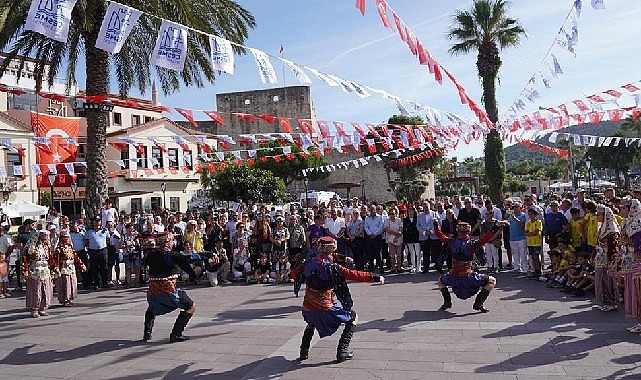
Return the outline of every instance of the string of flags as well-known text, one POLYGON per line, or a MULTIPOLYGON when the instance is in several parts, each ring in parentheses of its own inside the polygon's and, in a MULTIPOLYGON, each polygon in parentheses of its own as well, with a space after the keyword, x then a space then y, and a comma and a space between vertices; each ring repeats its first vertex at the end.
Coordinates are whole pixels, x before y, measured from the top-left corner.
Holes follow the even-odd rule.
MULTIPOLYGON (((278 79, 270 58, 282 61, 300 82, 307 85, 312 83, 305 71, 306 70, 328 86, 339 88, 347 94, 354 94, 362 98, 370 97, 372 93, 393 101, 402 115, 409 115, 411 111, 422 116, 431 124, 437 124, 440 114, 450 115, 457 119, 465 120, 462 117, 424 105, 412 100, 408 100, 379 89, 374 88, 302 65, 280 57, 270 55, 263 51, 235 43, 218 36, 211 35, 186 26, 163 19, 152 55, 151 63, 171 70, 182 71, 187 53, 186 42, 189 32, 201 34, 207 36, 210 42, 212 67, 216 70, 233 75, 234 59, 232 44, 246 49, 252 53, 257 67, 261 82, 265 84, 277 84, 278 79)), ((95 47, 117 55, 142 15, 154 18, 158 17, 124 5, 111 1, 105 14, 95 47)), ((58 0, 59 23, 43 26, 40 21, 47 10, 38 8, 39 0, 33 0, 26 22, 25 29, 34 31, 61 42, 66 42, 71 11, 75 5, 76 0, 58 0)), ((442 82, 442 71, 456 86, 462 103, 469 105, 479 119, 487 125, 491 125, 482 109, 478 107, 452 75, 435 61, 397 15, 399 32, 403 28, 404 38, 414 49, 422 65, 426 65, 442 82)), ((100 102, 100 99, 94 98, 90 102, 100 102)), ((184 116, 191 121, 188 116, 179 111, 184 116)))
POLYGON ((528 148, 529 150, 542 152, 542 153, 550 155, 554 155, 558 157, 569 157, 569 150, 565 149, 558 148, 554 148, 527 140, 518 140, 518 143, 528 148))
POLYGON ((629 116, 636 120, 641 114, 641 81, 636 81, 585 97, 573 100, 554 107, 542 107, 532 114, 519 116, 511 120, 506 121, 502 128, 514 132, 519 131, 559 129, 564 127, 589 123, 597 124, 607 120, 617 122, 629 116))
MULTIPOLYGON (((558 57, 559 49, 570 53, 576 58, 576 47, 579 42, 579 19, 582 9, 582 0, 574 0, 565 20, 554 39, 550 47, 546 52, 539 66, 534 74, 529 79, 526 85, 512 105, 508 108, 506 113, 501 119, 508 119, 515 118, 526 109, 526 101, 533 103, 541 99, 543 90, 551 88, 554 80, 559 78, 564 72, 558 57)), ((605 9, 605 5, 604 0, 592 0, 591 3, 593 8, 597 10, 605 9)))
MULTIPOLYGON (((427 67, 429 72, 439 84, 442 84, 443 72, 456 88, 462 104, 467 105, 480 121, 490 128, 494 128, 494 126, 483 109, 476 104, 467 94, 464 88, 459 83, 453 75, 442 66, 438 62, 429 52, 415 35, 409 27, 387 3, 385 0, 376 0, 376 7, 384 27, 393 29, 398 33, 399 37, 408 47, 410 51, 418 60, 419 64, 427 67), (388 9, 391 11, 394 21, 395 29, 389 19, 388 9)), ((356 8, 365 16, 366 0, 356 0, 356 8)))

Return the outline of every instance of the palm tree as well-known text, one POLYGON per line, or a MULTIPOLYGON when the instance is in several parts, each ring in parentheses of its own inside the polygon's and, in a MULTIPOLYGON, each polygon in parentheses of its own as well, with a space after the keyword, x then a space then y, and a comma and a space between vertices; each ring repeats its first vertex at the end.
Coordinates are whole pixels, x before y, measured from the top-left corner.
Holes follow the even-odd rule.
MULTIPOLYGON (((73 10, 67 43, 61 43, 24 29, 24 24, 32 0, 0 0, 0 48, 9 50, 6 58, 0 66, 0 77, 14 58, 22 64, 28 58, 36 60, 35 79, 39 87, 45 81, 51 86, 57 76, 65 75, 68 88, 76 82, 76 69, 80 60, 84 58, 86 70, 86 95, 108 95, 112 73, 117 81, 120 95, 124 98, 134 85, 143 93, 151 86, 150 53, 153 49, 161 20, 165 19, 194 28, 205 33, 218 35, 241 45, 248 36, 248 29, 255 27, 255 19, 249 12, 232 0, 197 1, 193 0, 152 0, 148 1, 118 0, 124 5, 131 6, 156 17, 142 16, 119 54, 113 55, 94 47, 107 5, 107 0, 90 0, 78 1, 73 10)), ((108 115, 106 111, 88 109, 87 114, 87 171, 86 203, 90 215, 97 211, 107 197, 106 152, 106 135, 108 115)), ((188 56, 183 70, 178 72, 156 67, 155 71, 163 92, 167 94, 179 90, 181 83, 202 87, 206 81, 214 83, 215 74, 210 62, 210 50, 208 38, 205 34, 190 33, 187 42, 188 56)), ((242 49, 235 46, 236 53, 243 53, 242 49)))
MULTIPOLYGON (((504 0, 474 0, 472 8, 468 11, 457 11, 454 16, 453 25, 448 34, 449 39, 457 41, 448 51, 453 55, 467 53, 474 51, 478 52, 476 65, 478 74, 482 81, 483 95, 482 100, 489 119, 495 124, 498 120, 498 108, 496 102, 496 82, 499 70, 502 64, 499 53, 500 49, 517 45, 521 37, 525 35, 525 31, 515 19, 509 18, 507 14, 509 3, 504 0)), ((502 195, 502 189, 505 176, 505 167, 503 145, 497 129, 492 129, 486 138, 484 153, 485 157, 485 169, 489 190, 489 195, 494 202, 500 202, 502 195)))

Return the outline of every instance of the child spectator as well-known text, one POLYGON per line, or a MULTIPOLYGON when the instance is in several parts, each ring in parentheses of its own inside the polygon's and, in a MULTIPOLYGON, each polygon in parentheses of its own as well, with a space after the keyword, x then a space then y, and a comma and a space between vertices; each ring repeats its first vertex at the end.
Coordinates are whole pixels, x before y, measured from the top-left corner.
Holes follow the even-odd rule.
POLYGON ((252 267, 250 261, 249 262, 250 253, 248 249, 248 241, 241 238, 238 242, 239 246, 234 251, 234 257, 232 265, 232 272, 234 280, 239 281, 251 275, 252 267))
POLYGON ((289 275, 291 271, 291 265, 288 259, 288 254, 281 254, 277 263, 274 269, 275 270, 274 274, 275 274, 274 278, 278 284, 281 284, 289 282, 289 275))
POLYGON ((257 264, 253 276, 247 278, 247 283, 271 283, 275 282, 275 275, 272 271, 272 267, 271 263, 268 259, 268 253, 262 253, 257 264))
POLYGON ((590 290, 594 288, 594 267, 589 262, 589 254, 585 253, 582 253, 577 256, 577 261, 573 269, 568 270, 566 275, 568 279, 567 284, 561 291, 568 293, 571 293, 577 296, 584 296, 586 290, 590 290))
POLYGON ((530 208, 528 211, 529 220, 525 224, 525 234, 526 236, 528 253, 532 261, 534 269, 533 278, 537 278, 541 277, 541 259, 540 261, 542 246, 542 235, 543 227, 542 222, 538 217, 538 211, 534 208, 530 208))
POLYGON ((8 292, 8 279, 9 267, 7 261, 6 263, 5 254, 0 252, 0 299, 11 296, 8 292))
POLYGON ((583 234, 583 227, 582 229, 583 221, 581 215, 581 210, 574 207, 570 209, 571 216, 571 220, 569 222, 569 227, 570 243, 572 247, 576 250, 584 241, 583 234))

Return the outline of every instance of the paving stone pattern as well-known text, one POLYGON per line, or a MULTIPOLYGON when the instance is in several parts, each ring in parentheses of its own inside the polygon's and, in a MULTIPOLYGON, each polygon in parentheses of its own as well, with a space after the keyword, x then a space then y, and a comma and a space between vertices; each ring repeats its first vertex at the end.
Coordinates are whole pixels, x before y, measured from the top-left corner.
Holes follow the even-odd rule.
POLYGON ((324 339, 314 338, 309 359, 302 364, 295 363, 304 326, 300 311, 301 298, 294 298, 290 286, 234 284, 226 287, 192 287, 187 291, 197 304, 197 310, 185 332, 192 340, 171 345, 167 339, 177 312, 157 318, 152 341, 146 344, 140 342, 146 301, 144 288, 131 289, 119 288, 81 294, 74 308, 51 307, 49 317, 31 318, 24 309, 24 293, 13 293, 13 297, 0 300, 0 379, 328 379, 466 379, 519 380, 542 379, 641 379, 641 336, 624 330, 634 322, 620 311, 605 313, 595 309, 593 298, 575 298, 511 272, 497 273, 498 285, 485 305, 492 310, 486 315, 472 311, 473 300, 454 300, 454 307, 447 312, 437 311, 442 299, 435 286, 436 274, 410 274, 388 275, 386 285, 350 284, 360 320, 351 348, 357 353, 353 360, 337 364, 335 358, 338 334, 324 339))

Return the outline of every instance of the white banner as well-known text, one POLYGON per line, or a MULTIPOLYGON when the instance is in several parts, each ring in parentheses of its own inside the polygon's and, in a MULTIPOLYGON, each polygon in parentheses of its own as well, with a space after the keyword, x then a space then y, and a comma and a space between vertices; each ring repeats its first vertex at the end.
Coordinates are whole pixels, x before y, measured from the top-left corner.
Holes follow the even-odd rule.
POLYGON ((212 65, 214 69, 230 74, 234 75, 234 53, 230 41, 217 36, 210 36, 210 43, 212 58, 212 65))
POLYGON ((63 43, 67 41, 68 34, 71 17, 71 13, 77 0, 33 0, 25 24, 25 29, 37 32, 49 38, 63 43))
POLYGON ((261 80, 263 84, 274 84, 278 83, 277 77, 274 69, 271 63, 267 54, 262 51, 252 48, 248 48, 254 56, 258 69, 261 80))
POLYGON ((97 38, 95 47, 106 51, 115 54, 119 53, 127 38, 132 30, 136 25, 141 14, 141 12, 135 9, 113 2, 111 2, 106 12, 97 38))
POLYGON ((284 62, 296 77, 299 82, 303 84, 310 84, 312 83, 310 79, 300 66, 299 66, 293 62, 283 58, 278 58, 283 62, 284 62))
POLYGON ((68 173, 69 174, 73 176, 74 174, 75 176, 75 171, 74 164, 72 163, 64 163, 64 165, 68 173))
POLYGON ((163 19, 154 50, 152 53, 151 63, 161 67, 177 71, 182 71, 186 60, 187 48, 186 42, 187 40, 187 29, 179 25, 163 19))

